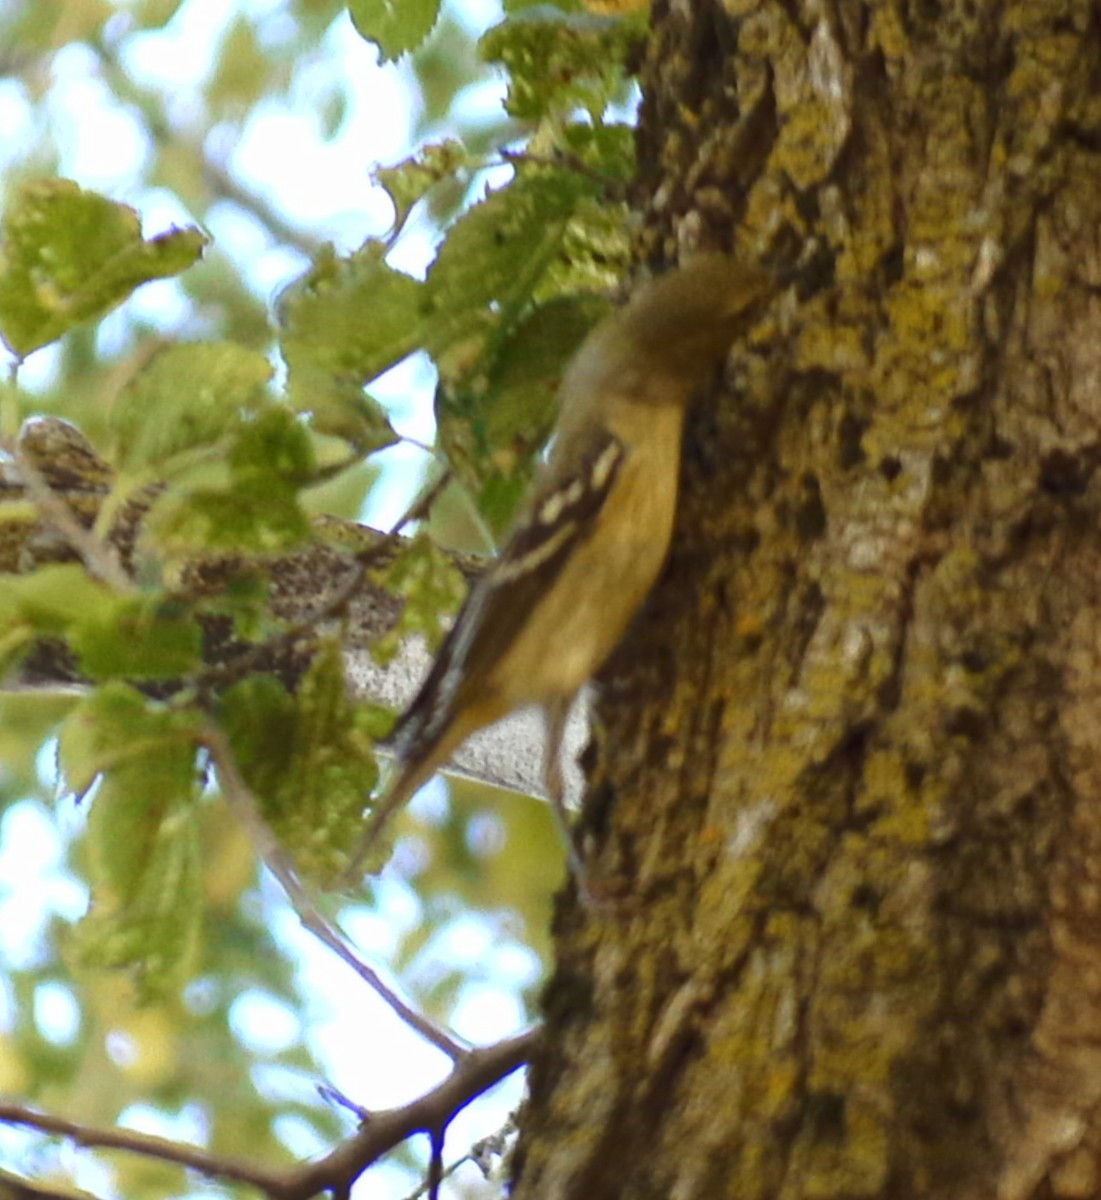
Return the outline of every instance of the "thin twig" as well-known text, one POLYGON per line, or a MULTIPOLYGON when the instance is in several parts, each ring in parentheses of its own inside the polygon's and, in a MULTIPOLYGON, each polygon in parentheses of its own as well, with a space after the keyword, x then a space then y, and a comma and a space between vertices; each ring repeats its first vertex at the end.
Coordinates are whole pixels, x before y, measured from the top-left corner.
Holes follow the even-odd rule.
POLYGON ((22 358, 16 357, 9 362, 7 378, 0 389, 0 435, 15 437, 18 431, 19 420, 18 379, 22 358))
POLYGON ((19 472, 27 494, 44 522, 62 536, 71 548, 80 558, 91 574, 121 593, 130 594, 136 590, 133 582, 124 569, 114 547, 97 537, 82 526, 62 497, 52 488, 44 475, 25 453, 18 439, 4 437, 0 442, 0 448, 10 455, 19 472))
POLYGON ((395 543, 406 526, 427 516, 436 501, 452 480, 452 471, 448 467, 421 495, 416 498, 392 526, 369 546, 355 555, 356 569, 336 592, 299 624, 310 628, 341 611, 353 597, 362 583, 367 572, 395 543))
MULTIPOLYGON (((485 1179, 489 1179, 491 1169, 490 1158, 503 1158, 507 1151, 509 1139, 514 1137, 517 1131, 516 1113, 512 1112, 499 1130, 473 1143, 469 1151, 453 1161, 441 1172, 440 1181, 450 1178, 463 1166, 469 1162, 478 1168, 485 1179)), ((407 1200, 420 1200, 430 1192, 430 1183, 426 1180, 404 1199, 407 1200)))
POLYGON ((370 966, 356 955, 339 929, 321 913, 301 881, 290 858, 264 820, 255 797, 242 777, 229 743, 223 732, 210 724, 203 732, 203 742, 216 768, 223 793, 246 827, 259 855, 285 892, 302 925, 330 949, 382 998, 402 1020, 454 1062, 458 1062, 471 1052, 470 1045, 442 1028, 406 1001, 370 966))
POLYGON ((329 1082, 317 1085, 318 1095, 328 1103, 342 1108, 353 1115, 358 1123, 362 1124, 369 1116, 368 1110, 358 1104, 329 1082))
MULTIPOLYGON (((437 1186, 457 1172, 464 1164, 474 1161, 472 1155, 468 1153, 455 1160, 442 1170, 439 1176, 437 1186)), ((430 1196, 432 1183, 427 1179, 408 1195, 404 1200, 419 1200, 423 1197, 430 1196)))

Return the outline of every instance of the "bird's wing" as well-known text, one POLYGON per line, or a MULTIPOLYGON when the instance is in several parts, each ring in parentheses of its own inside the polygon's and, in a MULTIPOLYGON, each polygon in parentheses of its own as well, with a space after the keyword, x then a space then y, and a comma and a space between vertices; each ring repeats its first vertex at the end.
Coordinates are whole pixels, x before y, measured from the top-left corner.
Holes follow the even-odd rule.
POLYGON ((529 510, 528 518, 514 530, 499 556, 471 589, 420 691, 396 725, 390 741, 400 762, 424 757, 443 738, 455 717, 468 704, 477 703, 481 690, 542 597, 547 595, 575 547, 592 533, 627 453, 621 441, 610 433, 603 434, 577 465, 576 474, 548 482, 529 510))

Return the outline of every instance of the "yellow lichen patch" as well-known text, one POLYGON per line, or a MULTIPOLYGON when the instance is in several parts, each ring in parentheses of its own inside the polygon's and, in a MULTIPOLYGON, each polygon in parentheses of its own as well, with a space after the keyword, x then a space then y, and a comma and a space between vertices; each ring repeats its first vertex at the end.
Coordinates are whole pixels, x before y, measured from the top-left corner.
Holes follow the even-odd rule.
POLYGON ((590 13, 603 16, 619 16, 640 11, 649 7, 650 0, 582 0, 583 7, 590 13))

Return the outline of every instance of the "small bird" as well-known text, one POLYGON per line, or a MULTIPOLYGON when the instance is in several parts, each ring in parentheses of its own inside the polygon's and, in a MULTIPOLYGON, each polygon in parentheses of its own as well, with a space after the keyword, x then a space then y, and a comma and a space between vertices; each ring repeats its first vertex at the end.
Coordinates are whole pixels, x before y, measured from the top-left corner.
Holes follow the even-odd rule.
POLYGON ((422 687, 390 735, 398 773, 375 804, 364 835, 363 849, 372 844, 390 815, 439 769, 472 733, 523 707, 541 706, 547 723, 545 785, 564 829, 572 868, 580 881, 581 862, 566 823, 559 752, 566 719, 576 694, 607 659, 656 580, 669 548, 676 503, 684 414, 696 390, 711 377, 738 333, 747 329, 776 284, 770 274, 719 253, 704 253, 639 288, 629 303, 603 320, 589 335, 565 372, 559 394, 559 415, 549 454, 502 552, 473 585, 422 687))

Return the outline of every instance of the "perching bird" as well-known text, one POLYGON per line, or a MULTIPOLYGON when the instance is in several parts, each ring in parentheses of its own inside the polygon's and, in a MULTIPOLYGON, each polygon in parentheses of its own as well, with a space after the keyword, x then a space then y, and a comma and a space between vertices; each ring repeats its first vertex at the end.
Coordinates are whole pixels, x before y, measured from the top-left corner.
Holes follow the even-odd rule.
MULTIPOLYGON (((546 778, 548 791, 561 816, 560 742, 573 697, 607 659, 657 578, 668 551, 676 502, 684 414, 694 392, 713 374, 739 331, 748 327, 761 299, 775 288, 771 275, 710 252, 640 287, 627 305, 607 317, 590 333, 566 371, 559 393, 560 411, 548 458, 502 551, 472 587, 420 691, 396 725, 392 740, 397 776, 373 808, 363 843, 370 845, 390 815, 442 766, 469 735, 522 707, 541 706, 547 719, 546 778)), ((571 838, 566 839, 576 874, 580 865, 571 838)))

